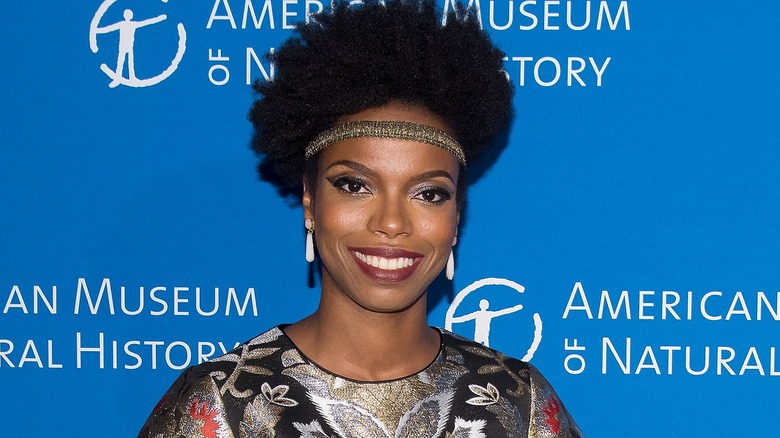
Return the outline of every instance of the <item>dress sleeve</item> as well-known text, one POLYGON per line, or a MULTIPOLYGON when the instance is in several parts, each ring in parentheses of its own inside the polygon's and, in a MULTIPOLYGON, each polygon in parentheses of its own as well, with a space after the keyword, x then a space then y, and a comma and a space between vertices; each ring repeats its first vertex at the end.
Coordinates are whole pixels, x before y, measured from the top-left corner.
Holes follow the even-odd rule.
POLYGON ((551 437, 562 438, 583 438, 584 434, 578 427, 552 387, 537 369, 529 364, 531 391, 531 402, 528 438, 547 438, 551 437))
POLYGON ((137 438, 233 438, 234 436, 228 424, 225 406, 216 384, 209 374, 198 372, 195 368, 183 372, 157 404, 139 433, 137 438))

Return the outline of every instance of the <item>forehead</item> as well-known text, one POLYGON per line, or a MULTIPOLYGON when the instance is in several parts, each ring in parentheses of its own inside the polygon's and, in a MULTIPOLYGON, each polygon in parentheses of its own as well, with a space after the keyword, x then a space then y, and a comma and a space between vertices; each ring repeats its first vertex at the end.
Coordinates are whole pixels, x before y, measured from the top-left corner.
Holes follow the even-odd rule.
POLYGON ((407 140, 376 138, 364 138, 360 137, 346 140, 335 143, 326 148, 319 156, 319 166, 321 173, 339 164, 356 163, 381 177, 389 177, 410 178, 428 172, 445 171, 456 181, 458 177, 459 163, 455 156, 443 149, 429 144, 407 140))

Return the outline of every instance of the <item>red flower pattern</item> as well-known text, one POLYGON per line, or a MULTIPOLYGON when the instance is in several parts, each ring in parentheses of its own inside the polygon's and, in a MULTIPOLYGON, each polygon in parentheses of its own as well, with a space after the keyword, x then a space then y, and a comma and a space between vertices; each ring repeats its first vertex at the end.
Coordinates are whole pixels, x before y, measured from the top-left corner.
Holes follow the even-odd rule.
POLYGON ((201 402, 200 398, 194 398, 190 405, 190 415, 192 419, 197 421, 200 426, 200 430, 206 438, 216 438, 219 427, 219 424, 215 417, 217 416, 218 412, 210 406, 208 402, 206 401, 201 402))
POLYGON ((541 409, 545 416, 545 423, 549 426, 551 433, 559 433, 561 429, 560 421, 558 420, 557 415, 560 411, 560 406, 557 400, 553 396, 549 396, 546 401, 545 406, 541 408, 541 409))

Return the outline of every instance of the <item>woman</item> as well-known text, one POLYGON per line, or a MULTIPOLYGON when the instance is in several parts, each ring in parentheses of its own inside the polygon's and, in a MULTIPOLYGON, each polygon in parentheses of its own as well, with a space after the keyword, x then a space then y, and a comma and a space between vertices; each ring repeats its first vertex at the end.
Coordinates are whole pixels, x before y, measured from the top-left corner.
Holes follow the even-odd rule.
POLYGON ((322 437, 513 437, 581 436, 577 427, 550 386, 534 367, 442 330, 429 327, 426 321, 426 289, 442 269, 450 279, 454 271, 453 248, 465 192, 465 166, 475 159, 509 120, 512 90, 501 69, 503 54, 494 48, 472 15, 450 16, 444 27, 431 2, 392 1, 351 6, 343 2, 305 26, 273 56, 278 74, 272 83, 254 85, 261 96, 249 115, 256 128, 254 146, 293 189, 300 190, 307 233, 306 259, 311 262, 318 250, 322 295, 316 313, 296 323, 271 329, 224 356, 185 371, 157 406, 139 436, 322 437))

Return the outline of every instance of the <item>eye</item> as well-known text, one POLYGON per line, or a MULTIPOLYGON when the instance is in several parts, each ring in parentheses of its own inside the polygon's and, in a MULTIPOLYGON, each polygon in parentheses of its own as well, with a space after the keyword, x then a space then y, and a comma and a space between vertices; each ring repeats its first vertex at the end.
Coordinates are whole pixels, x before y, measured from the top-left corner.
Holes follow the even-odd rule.
POLYGON ((344 176, 336 179, 332 181, 333 186, 340 190, 341 190, 350 194, 365 194, 370 192, 363 181, 357 178, 344 176))
POLYGON ((426 203, 433 204, 441 204, 451 199, 452 195, 449 191, 441 188, 427 188, 420 191, 414 198, 421 200, 426 203))

